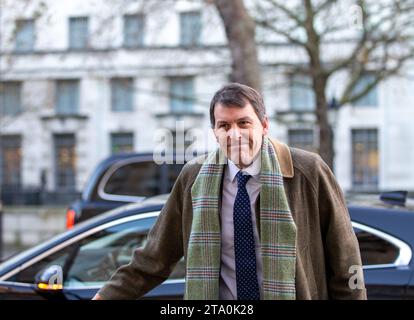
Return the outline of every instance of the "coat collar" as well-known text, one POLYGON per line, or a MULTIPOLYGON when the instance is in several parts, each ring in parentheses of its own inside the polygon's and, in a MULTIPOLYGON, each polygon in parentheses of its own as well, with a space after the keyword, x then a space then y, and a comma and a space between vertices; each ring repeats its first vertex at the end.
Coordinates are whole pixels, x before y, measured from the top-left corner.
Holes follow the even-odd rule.
POLYGON ((279 141, 275 139, 269 137, 270 140, 275 149, 276 153, 279 163, 283 178, 293 178, 294 174, 293 164, 291 154, 289 148, 286 144, 279 141))

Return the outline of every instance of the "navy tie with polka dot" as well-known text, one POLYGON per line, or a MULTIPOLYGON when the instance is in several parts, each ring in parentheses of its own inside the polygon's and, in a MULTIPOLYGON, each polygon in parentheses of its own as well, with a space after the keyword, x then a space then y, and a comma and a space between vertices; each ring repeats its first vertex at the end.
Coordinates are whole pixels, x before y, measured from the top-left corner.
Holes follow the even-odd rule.
POLYGON ((238 300, 259 300, 260 298, 259 288, 257 276, 256 261, 255 244, 251 214, 250 201, 246 188, 246 184, 251 176, 243 173, 240 171, 236 174, 238 185, 238 189, 234 205, 233 215, 234 223, 234 237, 235 257, 236 273, 237 295, 238 300))

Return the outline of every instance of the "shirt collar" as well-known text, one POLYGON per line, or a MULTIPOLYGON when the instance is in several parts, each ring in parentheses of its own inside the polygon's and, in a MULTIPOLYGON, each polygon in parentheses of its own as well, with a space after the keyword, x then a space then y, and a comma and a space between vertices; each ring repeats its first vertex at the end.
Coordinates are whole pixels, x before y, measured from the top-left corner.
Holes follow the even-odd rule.
MULTIPOLYGON (((248 167, 243 169, 242 171, 252 176, 253 179, 260 180, 261 161, 260 152, 260 150, 253 160, 252 164, 248 167)), ((227 177, 226 178, 232 182, 233 182, 237 174, 241 169, 237 167, 233 161, 229 159, 227 159, 227 174, 226 172, 227 177)))

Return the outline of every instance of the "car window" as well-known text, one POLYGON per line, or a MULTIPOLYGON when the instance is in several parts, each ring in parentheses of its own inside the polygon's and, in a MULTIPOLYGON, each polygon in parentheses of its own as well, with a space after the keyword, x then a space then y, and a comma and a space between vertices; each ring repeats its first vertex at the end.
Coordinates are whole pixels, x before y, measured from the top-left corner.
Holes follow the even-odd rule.
POLYGON ((182 168, 183 164, 165 164, 159 165, 152 161, 145 161, 143 162, 136 162, 124 165, 114 171, 109 178, 103 188, 104 193, 110 195, 139 196, 148 197, 170 192, 172 187, 182 168))
POLYGON ((139 196, 152 196, 157 194, 160 176, 160 170, 159 165, 151 161, 147 161, 143 162, 136 162, 124 165, 120 167, 112 173, 104 187, 103 191, 107 194, 116 195, 139 196))
MULTIPOLYGON (((154 221, 154 218, 146 218, 123 223, 103 230, 93 234, 45 258, 17 274, 12 281, 27 283, 34 283, 36 275, 52 265, 58 265, 62 267, 64 283, 64 287, 98 286, 109 280, 112 274, 121 266, 129 263, 134 251, 138 247, 143 246, 146 242, 148 232, 154 221)), ((170 279, 179 279, 184 278, 185 272, 185 267, 182 259, 171 274, 170 279)))
POLYGON ((361 255, 362 262, 364 266, 370 265, 387 264, 391 264, 395 262, 399 255, 399 248, 393 244, 388 241, 373 234, 364 230, 358 228, 354 228, 359 244, 361 255))

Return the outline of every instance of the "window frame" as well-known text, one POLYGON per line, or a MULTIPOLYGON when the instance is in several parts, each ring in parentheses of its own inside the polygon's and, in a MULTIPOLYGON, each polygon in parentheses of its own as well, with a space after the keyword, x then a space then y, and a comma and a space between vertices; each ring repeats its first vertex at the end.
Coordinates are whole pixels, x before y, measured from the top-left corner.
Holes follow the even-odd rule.
POLYGON ((2 100, 0 104, 0 117, 15 117, 20 115, 23 111, 22 101, 23 83, 22 81, 17 81, 11 80, 13 81, 0 81, 0 99, 2 100), (10 96, 7 95, 10 94, 11 89, 16 90, 17 96, 17 101, 16 110, 9 107, 15 107, 12 105, 6 105, 6 101, 10 100, 10 96))
POLYGON ((135 79, 132 77, 114 77, 110 79, 110 111, 114 113, 118 113, 135 112, 135 79), (120 90, 122 90, 123 95, 127 100, 127 104, 121 104, 117 98, 119 94, 120 90), (123 94, 126 93, 126 95, 123 94))
MULTIPOLYGON (((359 190, 363 191, 368 190, 378 190, 380 183, 380 169, 381 164, 380 153, 380 132, 378 128, 374 127, 369 127, 365 128, 351 128, 350 136, 351 138, 351 159, 350 163, 351 167, 351 182, 353 190, 359 190), (377 179, 376 183, 370 183, 367 179, 363 179, 362 183, 358 183, 356 178, 359 172, 358 170, 364 170, 361 172, 365 173, 368 171, 372 172, 370 167, 367 162, 363 163, 363 168, 357 167, 362 163, 357 161, 357 157, 363 156, 366 161, 366 159, 366 155, 375 150, 377 154, 377 158, 376 179, 377 179), (355 145, 359 143, 363 143, 365 153, 356 153, 354 149, 355 145), (364 140, 360 139, 358 141, 357 136, 359 133, 360 137, 363 133, 364 140), (370 139, 370 134, 375 134, 375 141, 370 139), (371 148, 373 144, 374 141, 376 149, 371 148)), ((369 176, 370 180, 374 178, 374 176, 369 176)))
POLYGON ((289 74, 289 87, 288 91, 289 105, 289 110, 296 112, 315 112, 316 108, 315 101, 315 93, 312 87, 312 79, 310 75, 304 74, 289 74), (306 101, 300 101, 297 97, 299 96, 303 97, 306 96, 306 101), (307 103, 309 99, 309 106, 307 103), (302 103, 305 102, 305 104, 302 103))
POLYGON ((370 269, 378 269, 393 268, 400 267, 409 266, 412 256, 412 251, 410 246, 406 243, 392 235, 361 223, 352 221, 352 225, 353 227, 369 233, 381 239, 390 243, 399 249, 398 257, 396 259, 393 263, 383 264, 363 265, 363 269, 369 270, 370 269))
POLYGON ((80 110, 81 84, 80 79, 76 78, 74 79, 59 79, 55 81, 54 86, 55 84, 54 110, 57 115, 62 116, 69 116, 78 115, 80 110), (60 102, 59 103, 63 90, 68 90, 69 89, 75 91, 71 91, 70 99, 75 101, 74 107, 70 106, 70 110, 65 109, 66 106, 60 102))
POLYGON ((184 11, 179 13, 179 45, 183 47, 198 47, 202 45, 202 33, 203 25, 202 16, 202 12, 198 10, 192 11, 184 11), (188 25, 194 26, 195 24, 198 28, 188 28, 188 25), (194 22, 194 17, 197 16, 196 25, 194 22))
POLYGON ((90 45, 89 43, 90 41, 89 29, 90 27, 90 21, 89 16, 71 16, 69 17, 68 18, 68 49, 71 50, 75 51, 80 50, 85 50, 89 49, 90 45), (73 33, 72 28, 74 24, 71 24, 77 20, 79 23, 79 21, 86 22, 86 32, 81 32, 82 38, 82 42, 84 39, 86 43, 82 43, 78 40, 74 41, 78 35, 73 33))
POLYGON ((293 147, 312 152, 317 152, 317 149, 315 145, 315 141, 318 139, 315 139, 315 130, 312 128, 288 128, 287 131, 288 141, 288 145, 293 147), (306 137, 311 137, 311 145, 307 145, 296 143, 300 140, 294 141, 294 138, 296 138, 300 136, 302 141, 307 140, 301 138, 306 137))
POLYGON ((111 132, 110 135, 110 142, 111 146, 110 147, 111 155, 114 155, 124 153, 133 153, 134 151, 135 139, 135 135, 133 131, 130 131, 126 132, 111 132), (126 151, 114 152, 114 148, 120 146, 124 147, 126 146, 131 147, 129 151, 126 151), (116 143, 120 140, 127 141, 125 140, 130 139, 130 144, 125 144, 116 143))
POLYGON ((134 14, 127 14, 123 15, 122 20, 123 18, 123 38, 122 43, 123 41, 123 47, 129 49, 141 48, 145 46, 145 21, 146 19, 145 14, 141 13, 138 13, 134 14), (128 35, 130 36, 130 33, 127 33, 127 24, 129 23, 130 19, 133 20, 133 19, 137 19, 137 24, 140 29, 136 30, 137 34, 137 35, 136 39, 135 37, 131 39, 128 35))
MULTIPOLYGON (((353 107, 360 108, 375 108, 379 107, 379 92, 378 88, 381 83, 377 83, 372 89, 363 96, 358 99, 351 104, 353 107)), ((375 77, 372 72, 368 72, 363 74, 358 80, 350 93, 354 94, 358 94, 370 84, 375 81, 375 77)))
POLYGON ((153 161, 153 156, 147 156, 143 158, 135 157, 119 161, 112 165, 105 173, 99 182, 97 190, 98 196, 104 200, 112 201, 125 202, 140 202, 146 198, 145 196, 133 196, 113 194, 109 194, 105 192, 105 187, 107 183, 114 173, 119 169, 124 166, 135 163, 139 163, 144 162, 153 161))
POLYGON ((14 47, 14 52, 17 53, 31 53, 35 51, 36 37, 36 32, 35 19, 31 18, 27 18, 29 19, 17 19, 15 22, 16 27, 16 31, 14 47), (21 47, 22 42, 20 37, 21 33, 19 33, 25 29, 23 28, 27 26, 28 24, 30 27, 30 42, 28 46, 26 48, 25 46, 21 47), (20 29, 18 26, 20 23, 20 29))
POLYGON ((15 187, 19 189, 22 187, 22 174, 21 170, 23 161, 23 151, 22 153, 23 145, 23 140, 24 136, 21 134, 0 134, 0 168, 1 172, 0 177, 0 189, 11 186, 15 187), (7 150, 8 148, 13 149, 17 149, 19 160, 18 165, 20 169, 15 172, 8 172, 5 168, 6 162, 4 157, 6 148, 7 150), (16 173, 17 184, 5 184, 5 177, 11 176, 15 175, 13 174, 16 173))
POLYGON ((57 190, 62 190, 68 191, 76 189, 77 169, 77 165, 78 161, 77 156, 77 137, 75 133, 60 133, 56 134, 53 134, 52 138, 53 140, 53 159, 54 185, 57 190), (66 173, 69 172, 67 167, 63 172, 59 165, 59 149, 62 148, 73 151, 74 164, 72 177, 73 181, 72 180, 73 184, 61 185, 59 184, 61 177, 62 173, 66 173), (73 144, 66 143, 68 141, 73 142, 73 144), (60 142, 59 139, 63 139, 60 142))
POLYGON ((187 113, 193 113, 195 108, 196 103, 196 99, 195 76, 174 76, 169 78, 169 108, 170 112, 174 114, 187 113), (176 96, 176 92, 173 91, 179 89, 180 92, 176 96), (191 90, 191 92, 185 92, 187 88, 191 90))

